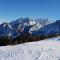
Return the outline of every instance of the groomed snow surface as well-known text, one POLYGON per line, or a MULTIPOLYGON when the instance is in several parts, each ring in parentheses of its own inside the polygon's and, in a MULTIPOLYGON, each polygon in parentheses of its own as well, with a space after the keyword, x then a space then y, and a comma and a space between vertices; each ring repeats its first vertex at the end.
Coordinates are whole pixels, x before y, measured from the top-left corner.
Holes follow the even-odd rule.
POLYGON ((59 39, 60 41, 60 37, 55 37, 57 38, 53 38, 42 40, 44 41, 33 42, 21 44, 12 46, 4 46, 0 47, 0 60, 60 60, 60 43, 59 39))

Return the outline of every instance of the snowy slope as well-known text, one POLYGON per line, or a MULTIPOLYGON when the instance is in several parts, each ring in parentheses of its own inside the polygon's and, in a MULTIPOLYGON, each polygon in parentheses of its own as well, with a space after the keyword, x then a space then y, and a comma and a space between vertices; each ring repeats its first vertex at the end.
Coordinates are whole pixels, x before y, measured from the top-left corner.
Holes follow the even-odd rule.
POLYGON ((59 42, 60 38, 60 37, 56 37, 58 38, 54 38, 46 39, 42 41, 34 42, 22 44, 17 45, 13 46, 6 46, 0 47, 0 60, 60 60, 60 40, 59 42))

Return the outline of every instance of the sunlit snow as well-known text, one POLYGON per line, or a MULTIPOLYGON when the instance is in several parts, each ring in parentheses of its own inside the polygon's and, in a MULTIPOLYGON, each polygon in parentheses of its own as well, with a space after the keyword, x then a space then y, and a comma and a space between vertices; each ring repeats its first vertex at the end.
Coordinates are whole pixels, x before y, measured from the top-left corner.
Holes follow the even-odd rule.
POLYGON ((60 43, 59 39, 60 41, 60 37, 56 37, 58 38, 53 38, 42 40, 44 41, 32 42, 26 43, 12 46, 4 46, 0 47, 0 60, 60 60, 60 43))

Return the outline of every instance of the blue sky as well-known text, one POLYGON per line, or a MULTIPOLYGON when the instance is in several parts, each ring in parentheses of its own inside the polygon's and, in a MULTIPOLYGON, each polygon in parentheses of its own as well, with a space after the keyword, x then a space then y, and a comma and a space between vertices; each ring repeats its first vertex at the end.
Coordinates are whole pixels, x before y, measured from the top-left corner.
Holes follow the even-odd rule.
POLYGON ((9 21, 17 19, 21 17, 26 18, 24 17, 37 18, 50 18, 48 19, 53 20, 60 19, 60 0, 0 0, 0 21, 9 21))

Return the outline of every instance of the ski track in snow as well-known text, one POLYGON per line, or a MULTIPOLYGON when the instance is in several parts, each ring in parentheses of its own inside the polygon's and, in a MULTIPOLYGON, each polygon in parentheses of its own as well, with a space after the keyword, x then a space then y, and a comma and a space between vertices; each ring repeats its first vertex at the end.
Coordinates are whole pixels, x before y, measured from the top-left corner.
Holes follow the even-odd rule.
POLYGON ((0 60, 60 60, 60 40, 59 42, 60 38, 60 37, 55 37, 57 38, 44 39, 46 40, 35 42, 31 42, 17 45, 11 46, 1 46, 0 49, 0 60))

